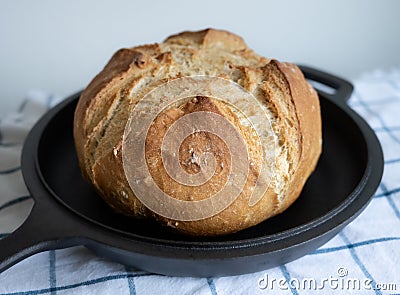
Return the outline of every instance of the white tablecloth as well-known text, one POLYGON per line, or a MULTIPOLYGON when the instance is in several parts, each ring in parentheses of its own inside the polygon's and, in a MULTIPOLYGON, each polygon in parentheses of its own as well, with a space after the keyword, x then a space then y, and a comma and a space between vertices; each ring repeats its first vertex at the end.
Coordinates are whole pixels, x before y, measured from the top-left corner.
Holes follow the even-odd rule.
MULTIPOLYGON (((377 134, 384 150, 385 166, 383 181, 367 209, 338 235, 319 249, 296 261, 268 270, 241 276, 215 278, 181 278, 156 275, 138 270, 127 269, 122 265, 99 258, 83 247, 77 247, 40 253, 21 262, 0 275, 0 294, 169 294, 285 294, 400 294, 400 130, 400 67, 387 71, 376 71, 364 74, 354 82, 355 90, 349 102, 352 107, 367 120, 377 134), (316 286, 324 290, 314 290, 316 286)), ((23 222, 32 207, 33 201, 29 195, 22 179, 20 168, 20 154, 24 138, 34 123, 45 111, 60 100, 40 91, 28 94, 25 101, 19 110, 0 119, 0 238, 12 232, 23 222)))

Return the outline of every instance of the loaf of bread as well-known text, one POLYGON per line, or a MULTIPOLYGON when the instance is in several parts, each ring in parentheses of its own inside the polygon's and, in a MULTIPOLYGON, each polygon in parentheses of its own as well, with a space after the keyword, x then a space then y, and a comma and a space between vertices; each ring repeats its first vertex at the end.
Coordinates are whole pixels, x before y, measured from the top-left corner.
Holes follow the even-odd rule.
POLYGON ((80 166, 83 174, 109 206, 118 212, 136 218, 151 218, 182 233, 198 236, 213 236, 236 232, 255 225, 285 210, 297 199, 307 179, 315 168, 321 152, 321 122, 318 96, 296 65, 261 57, 248 48, 241 37, 225 31, 208 29, 202 31, 182 33, 168 37, 163 43, 139 46, 117 51, 102 71, 96 76, 82 93, 75 112, 74 125, 74 138, 80 166), (163 153, 166 136, 174 138, 173 130, 185 117, 194 122, 193 132, 177 142, 171 141, 177 152, 163 153), (206 204, 206 200, 223 191, 229 180, 241 176, 241 186, 234 184, 229 201, 218 199, 206 204), (236 89, 212 92, 196 88, 186 93, 188 87, 197 83, 211 89, 218 84, 236 89), (183 183, 176 179, 179 175, 194 176, 204 179, 199 183, 183 183), (160 192, 182 203, 182 207, 165 203, 161 197, 155 197, 160 192), (145 125, 144 141, 136 140, 132 128, 145 125), (255 201, 251 199, 260 178, 267 184, 255 201), (190 210, 190 201, 210 206, 198 209, 205 215, 197 215, 190 210), (172 175, 166 166, 169 162, 178 164, 183 172, 172 175), (256 101, 252 105, 240 95, 240 88, 256 101), (233 128, 218 123, 211 127, 214 119, 227 121, 233 128), (227 102, 211 93, 236 98, 227 102), (207 161, 212 162, 212 174, 203 167, 207 161), (136 188, 136 183, 151 184, 152 188, 136 188), (173 96, 182 98, 169 104, 163 102, 173 96), (146 123, 146 115, 152 113, 156 114, 151 122, 146 123), (163 214, 162 209, 167 206, 176 206, 163 214), (266 129, 266 142, 259 138, 266 129), (238 161, 242 161, 239 168, 233 168, 238 161), (237 144, 233 143, 236 137, 241 138, 237 144), (267 121, 260 121, 259 116, 264 116, 267 121), (136 108, 139 104, 142 108, 139 112, 136 108), (214 129, 208 133, 207 126, 214 129))

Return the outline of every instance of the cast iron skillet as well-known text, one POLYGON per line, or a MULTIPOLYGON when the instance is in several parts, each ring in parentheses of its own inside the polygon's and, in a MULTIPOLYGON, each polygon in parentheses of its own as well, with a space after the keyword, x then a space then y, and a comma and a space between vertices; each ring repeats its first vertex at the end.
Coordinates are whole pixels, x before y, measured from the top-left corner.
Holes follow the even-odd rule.
POLYGON ((35 126, 27 137, 22 154, 22 170, 25 182, 35 201, 32 211, 22 226, 13 233, 0 241, 0 273, 28 256, 50 249, 57 249, 78 245, 84 245, 100 255, 121 263, 159 274, 178 276, 219 276, 234 275, 259 271, 292 261, 314 250, 332 238, 366 207, 380 182, 383 171, 383 159, 381 147, 371 127, 345 104, 353 89, 350 83, 334 76, 306 67, 301 67, 307 78, 321 83, 335 89, 334 95, 319 90, 323 124, 323 152, 316 170, 308 181, 300 197, 287 211, 256 226, 238 233, 216 238, 192 238, 173 233, 168 229, 150 221, 129 219, 114 213, 81 177, 73 144, 72 127, 74 110, 80 93, 73 95, 49 111, 35 126))

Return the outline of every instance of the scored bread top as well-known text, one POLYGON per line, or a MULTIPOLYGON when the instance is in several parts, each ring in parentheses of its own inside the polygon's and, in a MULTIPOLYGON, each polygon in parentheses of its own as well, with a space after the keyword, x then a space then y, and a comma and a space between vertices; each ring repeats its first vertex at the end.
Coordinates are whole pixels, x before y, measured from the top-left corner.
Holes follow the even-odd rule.
POLYGON ((307 179, 315 167, 321 151, 321 123, 318 97, 297 66, 260 57, 247 47, 242 38, 226 31, 208 29, 196 32, 185 32, 168 37, 163 43, 139 46, 117 51, 105 67, 84 90, 76 108, 74 123, 74 137, 80 166, 84 175, 108 204, 120 213, 136 217, 151 217, 180 231, 193 235, 220 235, 238 231, 256 224, 285 210, 299 195, 307 179), (178 119, 189 113, 204 111, 216 113, 224 117, 236 127, 246 144, 252 166, 242 193, 229 207, 214 216, 199 221, 176 221, 158 215, 146 208, 133 193, 124 173, 121 148, 124 130, 132 109, 142 97, 159 85, 177 78, 198 75, 220 77, 234 81, 251 93, 259 101, 272 124, 272 128, 277 144, 274 176, 268 189, 260 201, 253 206, 249 206, 249 199, 260 170, 262 149, 254 135, 253 127, 243 124, 240 112, 231 106, 215 99, 206 97, 195 97, 162 112, 151 127, 146 140, 146 159, 150 174, 158 186, 165 192, 177 199, 186 200, 197 200, 209 197, 219 190, 227 178, 230 164, 229 151, 221 140, 203 132, 188 138, 182 144, 179 150, 179 161, 188 173, 197 173, 199 168, 193 161, 193 153, 200 154, 208 147, 212 147, 211 152, 216 155, 217 168, 211 183, 196 187, 181 186, 170 177, 163 167, 160 151, 162 139, 170 126, 178 119))

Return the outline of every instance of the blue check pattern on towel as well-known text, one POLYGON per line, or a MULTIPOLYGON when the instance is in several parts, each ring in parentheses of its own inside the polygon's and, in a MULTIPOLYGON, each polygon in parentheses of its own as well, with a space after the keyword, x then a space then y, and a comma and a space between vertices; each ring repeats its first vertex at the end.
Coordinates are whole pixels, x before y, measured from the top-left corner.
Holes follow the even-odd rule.
MULTIPOLYGON (((174 294, 270 294, 400 294, 400 67, 387 71, 377 71, 365 74, 355 81, 355 90, 348 104, 366 119, 377 134, 384 150, 385 169, 382 183, 367 209, 338 235, 318 250, 296 261, 266 271, 240 276, 216 278, 183 278, 160 276, 134 269, 128 269, 121 265, 99 258, 83 247, 78 247, 41 253, 21 262, 0 275, 0 294, 174 294), (310 285, 306 282, 311 277, 318 285, 310 285), (354 279, 355 285, 351 282, 346 283, 345 279, 354 279), (358 281, 361 285, 358 291, 358 281), (318 287, 323 290, 313 290, 318 287), (325 280, 325 285, 320 284, 325 280)), ((29 195, 22 179, 19 160, 23 141, 28 131, 39 117, 60 99, 39 92, 30 93, 18 111, 1 118, 0 123, 0 238, 9 234, 23 222, 32 207, 33 201, 29 195)))

